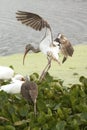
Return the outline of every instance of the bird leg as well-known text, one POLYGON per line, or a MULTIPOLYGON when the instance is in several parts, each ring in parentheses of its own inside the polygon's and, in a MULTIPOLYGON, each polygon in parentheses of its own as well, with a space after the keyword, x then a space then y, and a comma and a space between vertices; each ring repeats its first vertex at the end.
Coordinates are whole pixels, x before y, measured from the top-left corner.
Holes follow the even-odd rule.
POLYGON ((34 112, 36 118, 36 99, 34 102, 34 112))
POLYGON ((49 59, 47 56, 48 62, 46 66, 42 72, 42 73, 39 80, 41 81, 43 79, 50 68, 51 66, 51 62, 52 58, 49 59))
POLYGON ((51 59, 48 66, 48 67, 44 74, 44 77, 50 68, 51 66, 51 59))

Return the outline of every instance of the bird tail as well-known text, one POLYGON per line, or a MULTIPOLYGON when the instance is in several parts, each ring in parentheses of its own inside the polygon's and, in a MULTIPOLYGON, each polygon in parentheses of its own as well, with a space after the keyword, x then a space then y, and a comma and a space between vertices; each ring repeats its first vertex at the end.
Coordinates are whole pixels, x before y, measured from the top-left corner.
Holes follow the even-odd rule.
POLYGON ((66 60, 67 58, 68 57, 64 57, 62 61, 63 64, 66 60))

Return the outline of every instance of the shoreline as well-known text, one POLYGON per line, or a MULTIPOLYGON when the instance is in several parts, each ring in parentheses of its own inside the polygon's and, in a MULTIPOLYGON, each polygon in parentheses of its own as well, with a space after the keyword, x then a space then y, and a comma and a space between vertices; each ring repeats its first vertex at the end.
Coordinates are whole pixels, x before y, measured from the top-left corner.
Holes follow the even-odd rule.
MULTIPOLYGON (((87 47, 86 47, 82 45, 78 45, 74 46, 74 48, 75 49, 73 57, 69 57, 65 63, 60 66, 55 62, 53 60, 52 65, 52 66, 50 70, 49 71, 50 75, 51 75, 56 78, 63 79, 65 84, 68 84, 73 82, 76 83, 78 82, 78 77, 82 76, 82 75, 87 77, 87 47), (65 76, 66 75, 68 76, 65 76)), ((30 55, 28 54, 25 60, 25 65, 23 65, 23 54, 15 54, 8 56, 4 56, 0 57, 0 65, 7 66, 8 66, 12 65, 15 71, 15 73, 19 73, 23 75, 29 75, 35 72, 39 74, 40 75, 47 62, 46 56, 44 54, 40 53, 36 54, 32 53, 30 55)), ((61 62, 62 61, 62 57, 60 57, 61 62)))

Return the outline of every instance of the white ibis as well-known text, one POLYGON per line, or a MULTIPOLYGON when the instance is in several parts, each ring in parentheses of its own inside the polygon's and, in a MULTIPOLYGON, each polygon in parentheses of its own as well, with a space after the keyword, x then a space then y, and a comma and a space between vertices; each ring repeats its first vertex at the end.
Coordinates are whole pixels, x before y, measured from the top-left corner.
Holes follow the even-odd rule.
POLYGON ((0 79, 2 80, 6 80, 11 79, 14 75, 14 70, 9 67, 5 66, 0 66, 0 79))
POLYGON ((0 91, 2 91, 2 90, 8 93, 13 94, 22 94, 23 97, 28 101, 32 101, 34 104, 34 112, 36 116, 36 101, 38 94, 38 88, 36 83, 32 81, 29 81, 29 78, 25 79, 25 82, 23 76, 18 74, 16 75, 15 76, 12 83, 5 85, 1 86, 0 91))
POLYGON ((24 98, 28 101, 32 101, 34 104, 34 112, 36 116, 36 101, 38 94, 38 88, 36 83, 32 81, 29 81, 27 78, 26 81, 22 84, 21 89, 21 93, 24 98))
POLYGON ((12 84, 14 82, 21 81, 25 81, 25 80, 24 76, 20 74, 16 74, 12 79, 12 84))
POLYGON ((17 14, 16 18, 18 19, 16 20, 23 22, 21 23, 31 27, 36 30, 39 31, 40 31, 44 28, 46 28, 46 32, 44 38, 40 41, 42 42, 38 43, 38 47, 36 50, 35 48, 32 44, 27 46, 26 49, 23 60, 24 61, 26 55, 29 50, 33 50, 36 53, 40 51, 47 55, 48 63, 42 73, 40 77, 40 79, 41 81, 44 77, 47 71, 50 69, 51 65, 51 61, 53 60, 57 62, 59 64, 60 64, 59 57, 59 55, 58 55, 61 49, 62 53, 63 51, 64 58, 63 63, 66 60, 67 56, 72 56, 72 55, 74 51, 74 50, 70 42, 67 41, 69 40, 65 37, 61 35, 63 34, 59 34, 55 40, 53 40, 53 38, 51 28, 48 22, 46 21, 40 16, 36 14, 28 12, 20 11, 19 11, 15 14, 17 14), (62 37, 62 41, 61 39, 62 37))
POLYGON ((21 75, 18 74, 14 76, 14 78, 12 78, 12 82, 10 84, 4 85, 0 87, 0 92, 2 90, 8 93, 14 94, 22 92, 21 91, 21 87, 24 82, 24 79, 22 75, 21 75))

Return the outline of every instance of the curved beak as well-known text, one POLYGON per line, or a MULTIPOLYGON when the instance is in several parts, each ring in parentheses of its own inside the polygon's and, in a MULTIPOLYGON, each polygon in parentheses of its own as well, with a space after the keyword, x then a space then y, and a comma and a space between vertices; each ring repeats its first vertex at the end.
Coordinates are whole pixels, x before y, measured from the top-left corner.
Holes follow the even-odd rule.
POLYGON ((29 49, 25 49, 25 52, 23 58, 23 66, 24 64, 25 58, 27 54, 29 51, 29 49))

